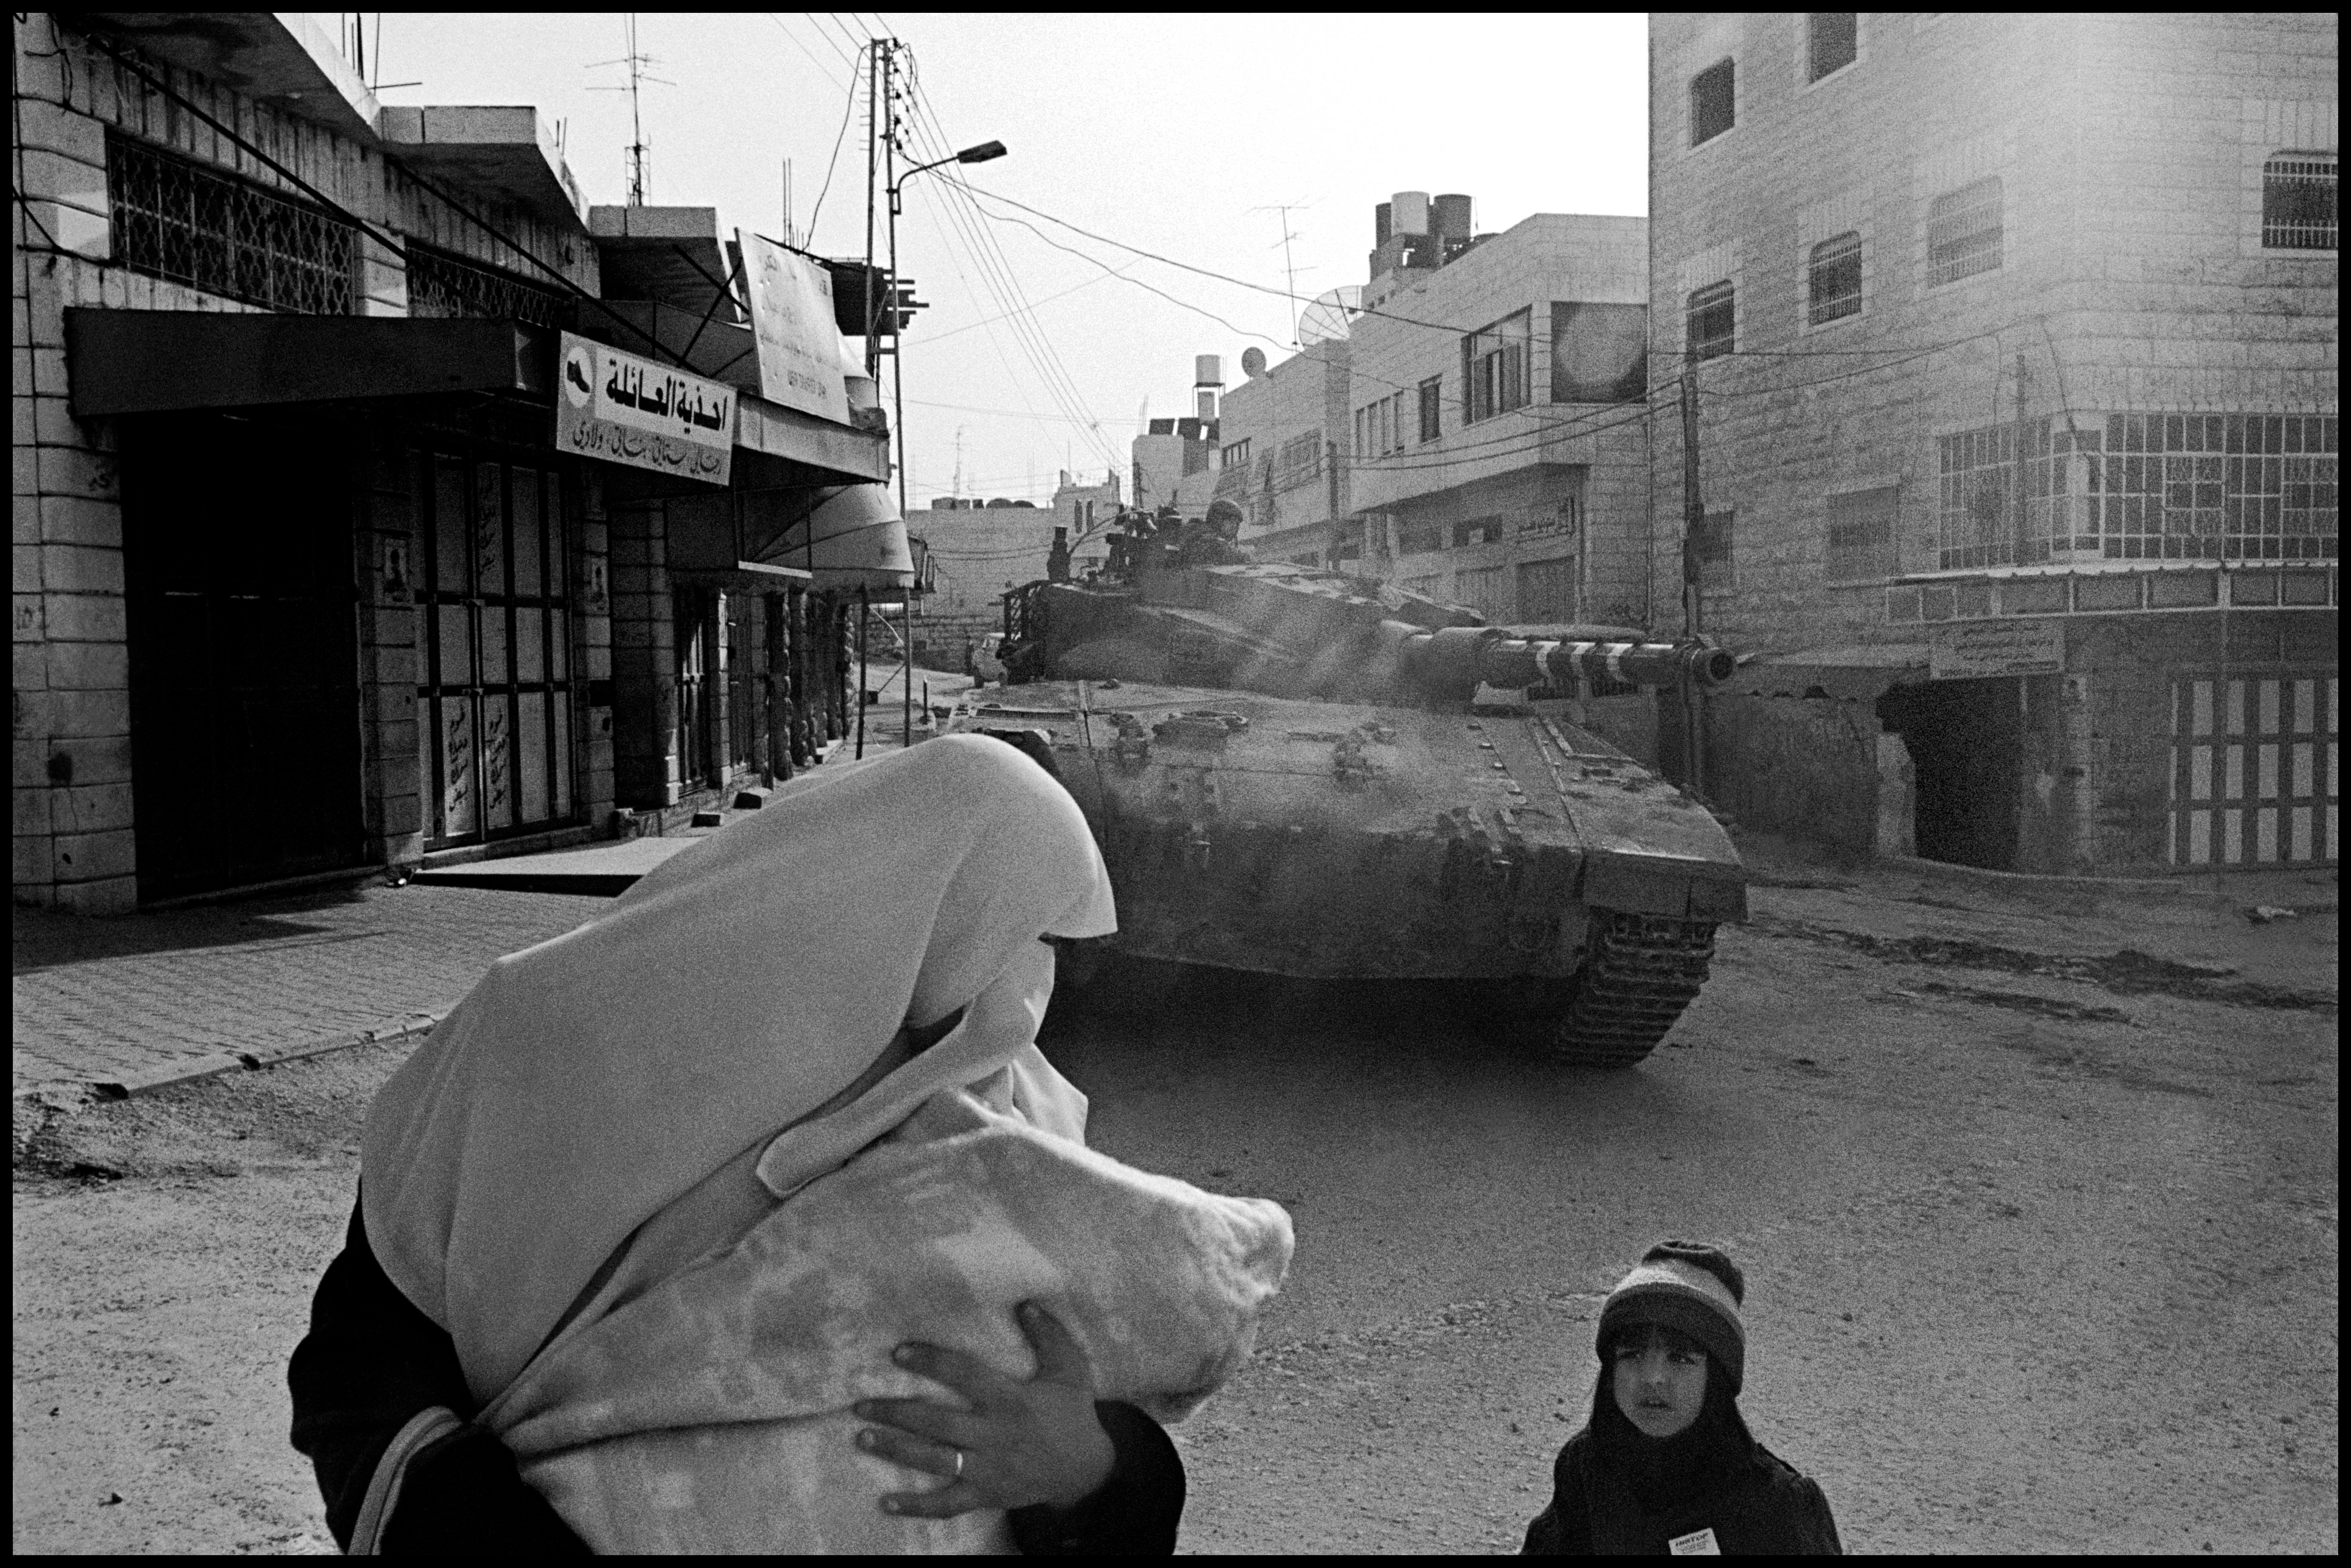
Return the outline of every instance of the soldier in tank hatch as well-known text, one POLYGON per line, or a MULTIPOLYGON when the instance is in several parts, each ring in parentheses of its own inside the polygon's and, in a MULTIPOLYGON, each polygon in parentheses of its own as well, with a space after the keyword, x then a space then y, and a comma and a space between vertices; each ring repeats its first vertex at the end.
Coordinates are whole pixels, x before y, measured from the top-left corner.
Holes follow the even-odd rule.
POLYGON ((1822 1489, 1754 1440, 1737 1406, 1745 1367, 1744 1275, 1727 1255, 1713 1246, 1667 1240, 1652 1247, 1605 1300, 1594 1342, 1601 1365, 1589 1423, 1570 1438, 1554 1461, 1554 1498, 1527 1530, 1525 1554, 1842 1554, 1836 1527, 1822 1489))

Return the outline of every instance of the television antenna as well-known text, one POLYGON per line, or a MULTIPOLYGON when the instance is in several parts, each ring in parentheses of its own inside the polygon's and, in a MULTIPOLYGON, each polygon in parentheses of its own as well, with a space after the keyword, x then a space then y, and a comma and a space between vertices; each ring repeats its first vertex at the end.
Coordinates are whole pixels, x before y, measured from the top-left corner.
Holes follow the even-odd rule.
POLYGON ((1292 347, 1300 347, 1300 318, 1297 304, 1296 277, 1298 270, 1293 259, 1292 242, 1301 236, 1290 228, 1290 213, 1306 211, 1319 204, 1319 198, 1311 202, 1301 200, 1284 204, 1265 204, 1251 208, 1251 212, 1274 211, 1280 214, 1283 231, 1279 245, 1283 253, 1288 293, 1291 301, 1293 322, 1292 347))
POLYGON ((625 18, 626 54, 620 58, 590 65, 590 70, 624 65, 629 71, 626 88, 614 87, 592 87, 590 90, 627 90, 631 99, 632 140, 629 146, 629 187, 626 205, 633 207, 644 205, 649 192, 646 156, 650 149, 642 129, 641 83, 650 82, 674 86, 674 82, 650 74, 649 68, 661 62, 641 52, 638 46, 637 14, 629 12, 625 18))

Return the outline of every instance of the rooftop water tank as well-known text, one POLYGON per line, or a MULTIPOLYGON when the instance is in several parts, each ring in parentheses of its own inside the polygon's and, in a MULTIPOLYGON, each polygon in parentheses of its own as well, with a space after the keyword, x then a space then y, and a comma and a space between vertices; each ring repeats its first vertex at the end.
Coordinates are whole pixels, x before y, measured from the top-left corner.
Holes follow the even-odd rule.
POLYGON ((1196 387, 1220 387, 1224 384, 1221 368, 1221 356, 1214 354, 1196 355, 1196 387))
POLYGON ((1429 233, 1429 197, 1427 192, 1397 192, 1392 198, 1392 227, 1394 235, 1424 235, 1429 233))
POLYGON ((1444 193, 1435 197, 1433 206, 1433 233, 1443 238, 1467 240, 1474 235, 1472 196, 1460 193, 1444 193))

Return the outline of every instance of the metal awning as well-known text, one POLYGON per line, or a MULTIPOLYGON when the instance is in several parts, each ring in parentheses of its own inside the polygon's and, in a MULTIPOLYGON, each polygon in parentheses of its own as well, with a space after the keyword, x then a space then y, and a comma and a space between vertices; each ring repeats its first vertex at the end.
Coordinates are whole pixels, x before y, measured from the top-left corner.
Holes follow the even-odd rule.
POLYGON ((69 404, 76 417, 344 401, 460 392, 507 392, 547 401, 553 388, 554 335, 514 320, 302 316, 265 312, 157 311, 73 308, 65 311, 69 404))
MULTIPOLYGON (((74 308, 65 311, 69 405, 76 417, 303 404, 461 392, 505 392, 549 405, 553 398, 556 333, 514 320, 289 315, 271 312, 160 311, 74 308)), ((885 480, 890 475, 887 434, 822 420, 738 391, 737 449, 773 460, 767 471, 802 476, 783 482, 813 485, 885 480)))
POLYGON ((904 523, 883 484, 847 486, 820 502, 807 518, 791 526, 758 554, 757 559, 775 564, 798 566, 812 571, 817 588, 899 593, 914 586, 914 565, 904 523))

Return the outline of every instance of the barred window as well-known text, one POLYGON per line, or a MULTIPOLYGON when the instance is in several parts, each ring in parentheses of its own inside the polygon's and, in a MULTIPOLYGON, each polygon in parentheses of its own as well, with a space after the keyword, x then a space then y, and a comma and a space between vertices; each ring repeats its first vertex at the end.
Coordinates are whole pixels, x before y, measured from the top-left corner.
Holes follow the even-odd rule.
POLYGON ((1726 280, 1710 284, 1689 294, 1686 308, 1687 352, 1691 360, 1699 361, 1730 353, 1734 348, 1735 328, 1735 298, 1733 283, 1726 280))
POLYGON ((1464 380, 1467 390, 1465 422, 1473 423, 1527 405, 1531 396, 1529 389, 1531 332, 1531 309, 1523 309, 1463 340, 1464 380))
POLYGON ((110 132, 107 138, 110 214, 118 264, 135 271, 275 310, 308 314, 352 314, 357 304, 358 233, 352 225, 319 209, 240 178, 110 132))
POLYGON ((1733 128, 1735 118, 1735 62, 1728 57, 1694 76, 1690 85, 1691 145, 1697 146, 1733 128))
POLYGON ((1246 466, 1249 459, 1250 442, 1248 438, 1222 446, 1220 457, 1220 466, 1227 471, 1246 466))
POLYGON ((1437 440, 1441 433, 1441 377, 1430 377, 1421 382, 1417 387, 1418 407, 1418 439, 1423 444, 1437 440))
POLYGON ((1277 487, 1287 488, 1319 478, 1322 473, 1322 440, 1320 432, 1307 432, 1283 444, 1280 450, 1275 470, 1274 483, 1277 487))
POLYGON ((1832 583, 1880 580, 1892 574, 1896 564, 1895 530, 1897 514, 1898 487, 1891 486, 1830 496, 1827 500, 1826 577, 1832 583))
POLYGON ((410 315, 419 318, 508 319, 546 327, 569 327, 573 314, 570 300, 559 292, 413 241, 407 243, 410 315))
POLYGON ((2338 559, 2338 421, 2323 415, 2116 414, 2076 419, 2073 427, 2043 420, 1940 438, 1941 501, 1939 564, 1948 569, 2048 561, 2053 552, 2105 559, 2328 560, 2338 559))
POLYGON ((2263 166, 2262 244, 2265 248, 2334 250, 2338 246, 2338 173, 2336 155, 2331 152, 2283 152, 2268 158, 2263 166))
POLYGON ((1810 251, 1808 268, 1811 324, 1816 326, 1859 313, 1862 308, 1862 238, 1857 232, 1846 232, 1814 245, 1810 251))
POLYGON ((1929 208, 1928 226, 1929 286, 1946 284, 2002 266, 2002 184, 2000 177, 1992 176, 1971 183, 1935 198, 1929 208))
POLYGON ((1807 14, 1807 35, 1809 59, 1808 81, 1816 81, 1854 62, 1857 57, 1857 13, 1827 14, 1807 14))

